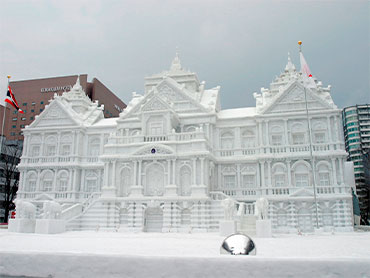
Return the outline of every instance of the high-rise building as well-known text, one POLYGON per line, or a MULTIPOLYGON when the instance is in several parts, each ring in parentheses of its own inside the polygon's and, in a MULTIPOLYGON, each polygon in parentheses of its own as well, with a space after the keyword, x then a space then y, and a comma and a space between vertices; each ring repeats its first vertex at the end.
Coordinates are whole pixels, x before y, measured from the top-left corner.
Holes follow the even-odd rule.
MULTIPOLYGON (((49 100, 53 98, 54 94, 60 95, 65 91, 69 91, 76 82, 78 75, 67 76, 15 81, 10 82, 10 86, 15 96, 20 108, 24 111, 24 114, 18 112, 12 108, 6 110, 4 129, 4 134, 8 140, 23 140, 22 129, 33 122, 36 116, 40 114, 45 109, 45 105, 49 104, 49 100)), ((105 118, 118 117, 120 112, 126 107, 125 103, 120 99, 100 81, 94 77, 91 82, 87 81, 87 74, 79 75, 80 83, 87 96, 93 101, 98 100, 99 105, 104 105, 104 109, 103 113, 105 118)), ((2 105, 0 111, 0 120, 2 124, 3 110, 2 105)))
POLYGON ((370 209, 369 204, 370 190, 368 176, 366 179, 366 175, 369 171, 369 167, 368 158, 370 150, 370 104, 362 104, 360 105, 350 106, 343 109, 342 113, 343 119, 343 125, 345 140, 345 147, 348 154, 348 160, 353 161, 354 165, 355 181, 356 183, 357 193, 360 203, 361 214, 364 221, 369 220, 369 211, 370 209))

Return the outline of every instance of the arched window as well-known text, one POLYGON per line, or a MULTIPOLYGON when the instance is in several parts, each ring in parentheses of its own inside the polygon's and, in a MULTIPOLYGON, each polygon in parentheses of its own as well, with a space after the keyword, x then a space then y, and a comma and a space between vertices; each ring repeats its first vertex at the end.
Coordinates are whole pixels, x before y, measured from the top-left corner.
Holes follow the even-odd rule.
POLYGON ((244 167, 241 171, 242 184, 241 185, 242 188, 255 188, 256 186, 256 172, 255 168, 248 166, 246 167, 244 167))
POLYGON ((152 163, 147 166, 146 173, 146 195, 151 196, 156 196, 163 195, 164 191, 164 169, 162 165, 158 163, 152 163))
POLYGON ((277 166, 273 167, 273 182, 276 187, 283 187, 287 185, 286 182, 286 168, 282 165, 275 165, 277 166))
POLYGON ((309 170, 307 166, 305 164, 301 163, 295 167, 295 171, 294 175, 295 179, 295 183, 297 187, 305 187, 309 186, 309 170))
POLYGON ((221 149, 233 149, 234 147, 234 136, 232 132, 226 132, 222 134, 221 139, 221 149))
POLYGON ((59 173, 57 179, 57 191, 64 192, 68 190, 68 186, 69 178, 68 172, 64 171, 63 171, 59 173))
POLYGON ((25 192, 35 192, 36 190, 36 188, 37 176, 35 172, 32 172, 27 174, 27 180, 26 185, 24 189, 25 192))
POLYGON ((45 143, 45 156, 55 156, 56 154, 56 149, 57 141, 55 136, 50 136, 46 138, 45 143))
POLYGON ((255 146, 256 138, 255 139, 255 135, 252 130, 247 130, 243 132, 241 140, 242 142, 242 147, 245 148, 251 148, 255 146))
POLYGON ((31 135, 30 144, 30 146, 29 151, 30 149, 29 155, 33 157, 38 157, 40 154, 40 150, 41 140, 40 136, 35 135, 31 135))
POLYGON ((191 193, 191 171, 189 167, 187 166, 182 166, 180 170, 180 181, 181 195, 184 196, 189 196, 191 193))
POLYGON ((47 171, 42 174, 41 185, 41 190, 45 192, 48 192, 53 190, 53 179, 54 175, 51 171, 47 171))
POLYGON ((72 140, 71 136, 67 135, 66 135, 61 138, 60 149, 60 155, 65 156, 66 156, 70 155, 71 151, 72 140))
POLYGON ((88 170, 85 177, 85 192, 96 192, 99 190, 98 187, 98 174, 93 170, 88 170))
POLYGON ((223 179, 223 185, 224 189, 234 189, 237 187, 236 180, 236 172, 235 168, 231 167, 227 167, 222 170, 223 179))
POLYGON ((88 155, 94 157, 99 156, 100 152, 100 139, 98 138, 91 138, 89 142, 88 155))
POLYGON ((129 168, 128 167, 124 167, 121 171, 121 176, 120 174, 121 179, 120 184, 120 196, 128 196, 130 188, 131 184, 132 186, 131 172, 129 168))
POLYGON ((292 125, 291 130, 292 144, 296 145, 301 144, 305 144, 306 142, 306 131, 302 123, 296 123, 292 125))
POLYGON ((283 129, 279 126, 275 126, 271 128, 270 137, 270 141, 271 145, 282 145, 283 143, 283 129))
POLYGON ((40 145, 39 145, 33 144, 35 145, 31 145, 31 156, 34 157, 38 157, 40 154, 40 145))
POLYGON ((327 132, 327 128, 325 124, 326 123, 321 122, 317 122, 319 123, 314 124, 313 129, 313 142, 316 143, 325 143, 327 140, 326 136, 327 132))
POLYGON ((329 186, 330 184, 330 171, 329 166, 325 163, 326 164, 322 163, 318 165, 318 173, 319 185, 322 186, 329 186))

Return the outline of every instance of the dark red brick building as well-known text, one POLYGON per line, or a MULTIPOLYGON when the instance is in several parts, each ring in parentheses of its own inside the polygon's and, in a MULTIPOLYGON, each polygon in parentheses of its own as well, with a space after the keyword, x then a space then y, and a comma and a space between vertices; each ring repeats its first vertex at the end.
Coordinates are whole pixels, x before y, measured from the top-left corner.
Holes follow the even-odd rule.
MULTIPOLYGON (((35 116, 41 113, 52 98, 55 93, 60 95, 65 91, 69 91, 76 82, 78 75, 70 75, 72 76, 55 77, 29 80, 15 81, 11 81, 10 85, 20 107, 25 113, 23 114, 19 113, 7 104, 4 133, 8 140, 23 140, 23 136, 21 131, 25 126, 30 124, 35 118, 35 116)), ((106 118, 113 117, 118 117, 120 113, 127 105, 102 83, 97 78, 93 78, 91 82, 87 82, 87 74, 80 75, 80 83, 83 89, 92 101, 98 100, 100 105, 104 104, 104 115, 106 118)), ((4 107, 0 105, 0 125, 2 123, 4 107)))

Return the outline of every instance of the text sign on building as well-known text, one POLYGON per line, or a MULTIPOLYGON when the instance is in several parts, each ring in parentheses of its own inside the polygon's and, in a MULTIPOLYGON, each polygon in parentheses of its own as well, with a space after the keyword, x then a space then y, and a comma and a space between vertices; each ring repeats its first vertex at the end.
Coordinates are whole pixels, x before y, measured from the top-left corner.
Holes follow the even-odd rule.
POLYGON ((73 85, 67 85, 65 86, 59 86, 47 88, 41 88, 41 93, 52 92, 63 91, 67 91, 71 90, 72 86, 73 85))

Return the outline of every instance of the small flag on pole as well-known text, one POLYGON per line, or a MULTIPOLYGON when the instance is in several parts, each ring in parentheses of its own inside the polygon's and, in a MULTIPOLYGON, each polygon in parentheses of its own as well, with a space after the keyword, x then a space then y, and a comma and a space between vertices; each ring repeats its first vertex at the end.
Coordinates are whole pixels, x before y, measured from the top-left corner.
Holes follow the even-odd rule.
POLYGON ((24 113, 19 107, 19 106, 14 96, 10 87, 11 86, 8 86, 7 97, 6 95, 5 102, 6 102, 13 106, 18 112, 23 113, 24 113))
POLYGON ((305 86, 309 88, 316 88, 316 84, 313 79, 311 72, 305 59, 302 52, 300 50, 300 56, 301 72, 303 77, 304 83, 305 86))

